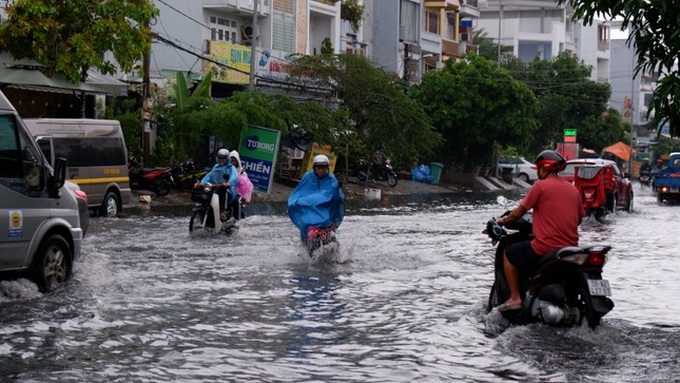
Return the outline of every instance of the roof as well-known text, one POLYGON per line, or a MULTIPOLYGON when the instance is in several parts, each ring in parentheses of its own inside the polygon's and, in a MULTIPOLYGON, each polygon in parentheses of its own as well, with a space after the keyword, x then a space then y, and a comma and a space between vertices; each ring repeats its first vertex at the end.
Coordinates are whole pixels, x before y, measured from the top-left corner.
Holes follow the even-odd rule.
POLYGON ((618 142, 614 144, 603 149, 603 153, 606 152, 610 153, 620 158, 625 161, 628 161, 630 158, 630 147, 622 142, 618 142))
POLYGON ((114 78, 103 75, 94 69, 88 69, 88 77, 85 82, 75 83, 70 82, 62 75, 48 76, 41 71, 42 65, 32 60, 13 60, 8 54, 0 53, 0 83, 13 88, 44 92, 65 93, 70 94, 76 92, 82 92, 88 94, 96 94, 127 95, 127 84, 114 78))

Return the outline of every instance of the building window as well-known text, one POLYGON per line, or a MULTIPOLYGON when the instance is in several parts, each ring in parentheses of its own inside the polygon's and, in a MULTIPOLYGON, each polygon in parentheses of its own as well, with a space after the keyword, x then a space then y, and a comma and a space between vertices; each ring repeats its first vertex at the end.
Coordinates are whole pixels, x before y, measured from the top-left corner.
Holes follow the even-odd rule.
POLYGON ((237 36, 237 21, 228 19, 220 17, 211 16, 210 20, 211 40, 216 41, 228 41, 232 43, 239 43, 237 36))
POLYGON ((272 49, 279 50, 286 52, 295 52, 295 33, 296 29, 295 8, 294 0, 274 0, 273 7, 273 30, 272 49))
POLYGON ((426 11, 424 15, 425 29, 428 32, 435 34, 440 34, 440 22, 439 13, 431 11, 426 11))
POLYGON ((419 4, 413 2, 409 0, 401 0, 400 19, 400 24, 399 37, 401 41, 416 42, 419 40, 420 20, 419 10, 419 4))

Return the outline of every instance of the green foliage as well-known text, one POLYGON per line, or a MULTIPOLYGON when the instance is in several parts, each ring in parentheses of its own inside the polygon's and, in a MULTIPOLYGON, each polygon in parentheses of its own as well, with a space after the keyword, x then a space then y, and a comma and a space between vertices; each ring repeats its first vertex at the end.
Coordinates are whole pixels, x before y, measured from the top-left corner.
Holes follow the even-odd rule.
POLYGON ((533 94, 526 85, 513 79, 505 70, 498 67, 494 62, 476 55, 471 55, 460 61, 448 60, 441 70, 427 72, 424 77, 422 83, 413 89, 413 97, 423 105, 427 115, 431 116, 434 126, 446 138, 446 143, 440 155, 444 161, 461 165, 465 171, 471 171, 476 167, 490 165, 497 145, 512 146, 521 152, 525 150, 538 126, 534 116, 539 106, 533 94))
POLYGON ((577 58, 567 53, 561 53, 552 60, 542 60, 537 58, 527 63, 515 58, 506 59, 502 64, 514 78, 526 84, 536 96, 541 106, 536 116, 540 124, 540 128, 533 137, 528 154, 535 154, 557 142, 561 142, 564 128, 578 129, 578 140, 582 147, 593 149, 605 147, 619 140, 624 127, 621 120, 611 119, 612 113, 608 113, 607 103, 611 94, 611 87, 607 84, 602 84, 590 80, 591 68, 579 63, 577 58), (595 128, 607 130, 602 132, 592 133, 595 128), (603 119, 603 114, 609 117, 603 119))
POLYGON ((358 30, 363 19, 363 15, 365 7, 361 4, 359 0, 342 0, 341 9, 341 19, 349 21, 351 26, 354 31, 358 30))
POLYGON ((581 148, 593 149, 596 153, 600 153, 603 148, 620 141, 629 143, 629 128, 622 121, 620 113, 614 109, 610 109, 601 116, 591 116, 587 118, 582 126, 578 131, 578 141, 581 148))
MULTIPOLYGON (((498 53, 499 45, 493 42, 493 38, 490 37, 485 29, 479 28, 474 31, 473 36, 472 44, 477 45, 478 49, 478 55, 492 61, 498 61, 498 53)), ((501 45, 501 61, 509 54, 513 54, 513 47, 509 45, 501 45)))
POLYGON ((670 122, 670 132, 672 136, 680 136, 680 106, 675 99, 680 93, 680 69, 677 64, 677 53, 680 49, 680 36, 676 24, 680 17, 680 1, 675 0, 657 1, 625 0, 558 0, 560 4, 569 3, 574 9, 574 19, 583 20, 584 24, 591 25, 595 19, 606 18, 619 19, 622 23, 622 29, 632 31, 628 43, 634 45, 637 57, 636 75, 645 72, 661 74, 660 79, 655 90, 653 98, 648 107, 648 112, 654 112, 656 120, 661 123, 670 122))
POLYGON ((78 82, 85 78, 88 69, 94 65, 103 74, 113 74, 117 72, 116 63, 122 72, 130 72, 135 64, 141 59, 144 52, 150 49, 151 29, 147 26, 148 22, 158 15, 158 10, 150 0, 118 0, 114 1, 82 0, 59 1, 55 0, 17 0, 5 7, 8 17, 0 26, 0 46, 2 50, 7 51, 16 59, 27 58, 34 59, 44 65, 48 74, 61 73, 73 82, 78 82), (107 53, 112 55, 114 60, 107 59, 107 53))
POLYGON ((319 52, 323 55, 331 55, 334 53, 334 49, 331 40, 327 37, 323 39, 322 43, 321 52, 319 52))
POLYGON ((664 155, 667 155, 674 152, 680 152, 680 140, 676 139, 669 138, 664 136, 658 136, 655 141, 655 143, 651 146, 654 154, 654 161, 664 155))
POLYGON ((324 56, 305 56, 297 60, 291 68, 291 77, 298 80, 313 80, 315 86, 332 90, 342 102, 341 109, 345 115, 333 115, 338 124, 333 134, 341 134, 347 136, 346 140, 357 143, 353 155, 367 156, 376 148, 383 147, 387 154, 391 156, 395 167, 399 169, 410 169, 411 165, 421 157, 430 157, 441 142, 441 135, 435 131, 421 106, 413 100, 395 83, 390 75, 375 67, 363 57, 354 55, 341 54, 330 57, 324 56))

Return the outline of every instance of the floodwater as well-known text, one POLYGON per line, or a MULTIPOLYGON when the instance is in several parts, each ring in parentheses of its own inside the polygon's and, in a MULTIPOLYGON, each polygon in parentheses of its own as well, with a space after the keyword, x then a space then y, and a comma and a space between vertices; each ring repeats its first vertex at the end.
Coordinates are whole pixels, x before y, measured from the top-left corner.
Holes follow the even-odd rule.
MULTIPOLYGON (((365 203, 349 202, 345 221, 337 232, 341 248, 336 263, 311 263, 298 243, 298 233, 285 214, 284 204, 253 205, 239 233, 233 237, 213 236, 190 237, 188 231, 189 207, 128 212, 123 218, 93 219, 71 282, 64 290, 43 296, 28 280, 0 281, 0 380, 24 382, 222 382, 227 381, 450 382, 611 382, 678 381, 680 374, 680 298, 678 240, 680 205, 659 205, 651 192, 635 186, 636 212, 615 214, 607 223, 586 222, 580 227, 582 243, 604 243, 614 246, 603 274, 612 287, 615 306, 594 332, 586 327, 566 329, 543 325, 509 326, 496 311, 485 312, 492 275, 493 246, 481 232, 487 220, 504 212, 492 194, 419 195, 365 203)), ((506 194, 514 207, 522 195, 506 194)))

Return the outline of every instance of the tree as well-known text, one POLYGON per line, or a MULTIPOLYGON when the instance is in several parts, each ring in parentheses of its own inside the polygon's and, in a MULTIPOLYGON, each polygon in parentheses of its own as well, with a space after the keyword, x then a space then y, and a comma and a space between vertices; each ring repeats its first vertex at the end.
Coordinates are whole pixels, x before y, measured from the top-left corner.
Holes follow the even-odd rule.
POLYGON ((460 61, 448 60, 441 70, 426 72, 421 84, 413 89, 413 97, 424 105, 425 112, 432 118, 433 124, 446 140, 446 144, 440 154, 445 161, 461 165, 465 171, 472 171, 475 167, 491 165, 496 145, 513 146, 521 151, 527 147, 539 124, 534 117, 539 106, 533 94, 526 85, 514 79, 494 62, 473 54, 460 61))
POLYGON ((363 19, 363 15, 365 7, 357 0, 341 0, 341 19, 344 20, 349 21, 350 25, 354 31, 357 31, 363 19))
POLYGON ((402 81, 373 66, 365 57, 348 54, 330 55, 304 56, 293 63, 290 74, 295 79, 305 79, 308 84, 336 92, 341 102, 340 109, 344 110, 351 122, 349 126, 321 127, 332 131, 340 129, 346 129, 357 145, 352 154, 366 156, 375 148, 382 147, 392 158, 396 168, 408 168, 421 157, 433 155, 441 140, 441 135, 435 131, 421 106, 405 93, 402 81))
POLYGON ((536 96, 541 105, 536 116, 540 124, 529 148, 530 153, 534 154, 562 140, 564 128, 577 129, 579 144, 591 149, 602 148, 620 140, 624 129, 623 122, 611 119, 614 114, 608 112, 608 100, 611 94, 611 86, 590 80, 591 68, 580 63, 576 57, 564 51, 550 61, 537 58, 530 62, 524 62, 516 58, 508 58, 502 64, 514 78, 526 84, 536 96), (592 132, 595 127, 607 130, 596 133, 592 132))
POLYGON ((622 28, 631 32, 628 39, 628 45, 633 44, 637 57, 637 64, 635 70, 635 75, 646 72, 660 74, 660 79, 655 90, 653 98, 648 107, 648 113, 653 112, 656 120, 661 124, 669 121, 671 137, 680 135, 680 107, 676 99, 676 95, 680 95, 680 69, 677 64, 677 53, 680 49, 680 35, 675 24, 680 17, 680 0, 652 1, 626 0, 558 0, 559 4, 569 3, 574 9, 573 18, 583 20, 583 24, 590 25, 598 17, 622 19, 622 28))
MULTIPOLYGON (((488 36, 488 33, 485 29, 482 28, 474 30, 472 44, 476 45, 478 48, 477 54, 480 56, 492 61, 498 61, 498 51, 499 45, 493 42, 493 39, 488 36)), ((501 45, 501 53, 504 58, 508 53, 512 54, 513 50, 513 46, 509 45, 501 45)))
POLYGON ((9 18, 0 25, 0 50, 7 51, 16 59, 28 58, 33 59, 46 66, 45 70, 47 74, 61 73, 74 83, 86 79, 88 69, 94 65, 102 74, 113 74, 117 72, 116 63, 121 71, 130 72, 137 61, 150 49, 151 33, 148 22, 158 15, 158 10, 150 0, 120 0, 112 1, 90 0, 71 0, 67 1, 45 0, 15 0, 5 8, 9 18), (106 53, 112 54, 114 60, 108 59, 106 53))

